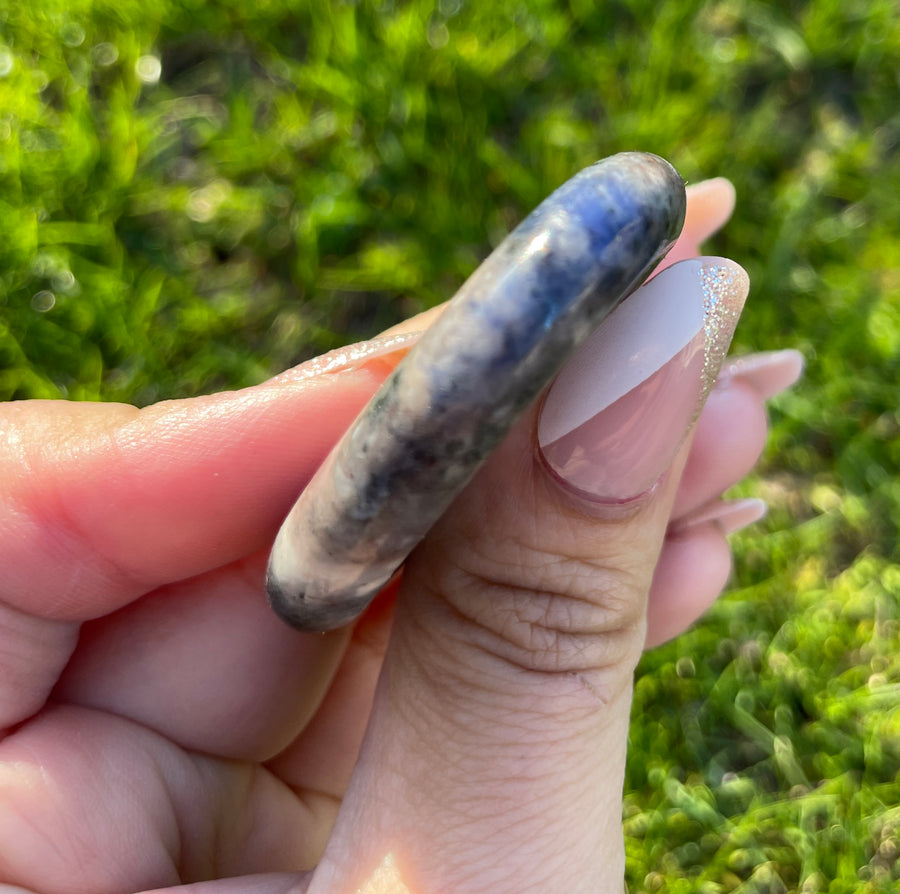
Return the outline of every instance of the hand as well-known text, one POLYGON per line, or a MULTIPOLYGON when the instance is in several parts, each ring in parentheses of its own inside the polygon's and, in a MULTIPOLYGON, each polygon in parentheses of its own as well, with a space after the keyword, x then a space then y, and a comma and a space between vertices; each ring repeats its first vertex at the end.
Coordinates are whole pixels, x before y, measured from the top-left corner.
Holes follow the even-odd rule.
MULTIPOLYGON (((642 646, 679 633, 717 596, 729 572, 728 528, 758 512, 756 505, 723 508, 717 497, 753 465, 765 439, 764 399, 799 372, 794 354, 765 355, 729 368, 711 393, 692 439, 681 444, 657 487, 627 506, 586 507, 564 493, 534 459, 534 414, 517 428, 407 564, 396 619, 393 592, 385 592, 353 630, 308 636, 286 629, 265 606, 262 583, 268 545, 291 503, 329 449, 398 359, 402 346, 327 372, 328 363, 302 367, 257 388, 149 407, 28 401, 2 407, 4 497, 0 517, 0 892, 129 892, 212 880, 180 889, 213 892, 504 892, 621 890, 620 798, 631 675, 642 646)), ((730 193, 721 180, 693 191, 680 252, 691 249, 729 216, 730 193)))

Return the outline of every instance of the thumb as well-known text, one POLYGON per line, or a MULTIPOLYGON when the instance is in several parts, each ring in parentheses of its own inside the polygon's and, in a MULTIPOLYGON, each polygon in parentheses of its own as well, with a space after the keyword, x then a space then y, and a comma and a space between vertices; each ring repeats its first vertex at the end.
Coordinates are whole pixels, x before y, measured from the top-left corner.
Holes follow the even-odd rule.
POLYGON ((700 259, 676 265, 643 287, 613 313, 558 377, 542 404, 515 428, 406 564, 395 625, 365 745, 326 854, 309 892, 419 893, 621 892, 624 863, 620 817, 632 674, 644 644, 646 599, 676 490, 687 438, 726 351, 747 291, 746 274, 730 261, 700 259))

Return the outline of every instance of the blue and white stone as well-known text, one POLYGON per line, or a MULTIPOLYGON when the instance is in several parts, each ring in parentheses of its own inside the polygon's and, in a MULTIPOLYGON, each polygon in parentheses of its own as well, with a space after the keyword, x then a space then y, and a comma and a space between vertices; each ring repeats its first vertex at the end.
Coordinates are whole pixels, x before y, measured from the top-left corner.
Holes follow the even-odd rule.
POLYGON ((650 273, 680 232, 685 212, 685 184, 666 161, 645 153, 622 153, 601 161, 580 172, 551 195, 516 228, 461 288, 447 309, 381 387, 304 490, 279 531, 270 556, 267 587, 272 607, 290 625, 310 631, 333 629, 353 621, 388 580, 522 414, 599 322, 650 273))

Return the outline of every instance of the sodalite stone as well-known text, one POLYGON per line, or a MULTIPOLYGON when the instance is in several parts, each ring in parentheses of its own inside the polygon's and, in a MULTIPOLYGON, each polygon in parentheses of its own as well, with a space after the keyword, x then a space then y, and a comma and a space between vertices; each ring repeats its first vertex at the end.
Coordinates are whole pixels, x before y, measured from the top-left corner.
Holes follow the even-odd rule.
POLYGON ((270 557, 267 587, 273 609, 290 624, 308 632, 332 629, 353 621, 393 574, 524 411, 542 391, 579 344, 620 301, 643 281, 680 233, 685 211, 684 181, 666 161, 645 153, 623 153, 593 164, 559 188, 521 223, 463 286, 439 320, 394 371, 329 456, 296 503, 279 532, 270 557))

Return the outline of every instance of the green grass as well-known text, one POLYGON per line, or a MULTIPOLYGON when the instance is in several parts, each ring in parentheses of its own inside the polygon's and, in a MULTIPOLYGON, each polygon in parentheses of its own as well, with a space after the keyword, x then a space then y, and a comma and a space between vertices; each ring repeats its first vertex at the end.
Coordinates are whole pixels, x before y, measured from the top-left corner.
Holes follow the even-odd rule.
POLYGON ((773 507, 767 522, 737 539, 734 588, 702 625, 644 659, 637 685, 625 809, 630 889, 650 892, 883 891, 900 877, 900 501, 897 381, 900 362, 900 20, 894 0, 607 2, 353 2, 198 0, 0 0, 0 396, 148 401, 252 383, 338 343, 363 337, 449 296, 500 238, 548 192, 594 158, 631 147, 662 153, 691 181, 724 173, 740 193, 736 218, 709 249, 739 260, 750 272, 754 291, 736 338, 736 351, 797 345, 809 359, 804 384, 774 402, 772 441, 757 477, 740 490, 765 496, 773 507))

